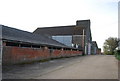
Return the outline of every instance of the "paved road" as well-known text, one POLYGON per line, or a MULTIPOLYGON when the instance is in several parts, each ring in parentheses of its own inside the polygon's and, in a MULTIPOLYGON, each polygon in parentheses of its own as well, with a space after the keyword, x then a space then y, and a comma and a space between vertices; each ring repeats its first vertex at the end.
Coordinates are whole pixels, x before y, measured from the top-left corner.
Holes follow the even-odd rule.
POLYGON ((53 60, 46 62, 42 63, 38 63, 27 65, 21 65, 7 68, 6 71, 4 68, 3 71, 3 79, 118 79, 118 62, 115 58, 114 56, 110 55, 89 55, 87 56, 82 56, 69 58, 65 58, 54 60, 53 60))

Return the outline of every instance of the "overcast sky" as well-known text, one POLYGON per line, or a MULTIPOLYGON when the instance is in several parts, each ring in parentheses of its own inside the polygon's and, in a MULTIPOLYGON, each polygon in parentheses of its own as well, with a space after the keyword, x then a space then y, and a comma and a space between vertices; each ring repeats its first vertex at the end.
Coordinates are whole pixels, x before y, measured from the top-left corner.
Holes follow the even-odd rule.
POLYGON ((90 19, 91 21, 91 27, 92 39, 93 41, 97 41, 99 49, 100 48, 104 47, 103 46, 104 41, 109 37, 118 37, 118 1, 120 0, 0 0, 0 24, 5 25, 16 28, 21 29, 27 31, 33 32, 37 27, 44 27, 55 26, 74 25, 76 24, 76 20, 83 20, 90 19))

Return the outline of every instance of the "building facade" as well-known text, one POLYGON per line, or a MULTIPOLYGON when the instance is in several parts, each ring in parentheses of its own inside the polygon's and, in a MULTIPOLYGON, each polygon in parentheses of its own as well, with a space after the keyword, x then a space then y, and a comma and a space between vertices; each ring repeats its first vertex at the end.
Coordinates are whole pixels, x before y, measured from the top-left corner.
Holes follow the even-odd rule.
POLYGON ((90 20, 78 20, 77 22, 76 20, 76 25, 64 26, 48 27, 41 28, 37 28, 33 33, 38 34, 43 34, 62 43, 68 46, 74 47, 80 49, 81 51, 82 49, 84 53, 87 54, 91 54, 91 49, 92 39, 90 25, 90 20))
POLYGON ((92 54, 95 54, 93 55, 98 54, 98 50, 99 52, 98 47, 98 46, 96 41, 92 41, 92 46, 91 51, 92 49, 92 54))

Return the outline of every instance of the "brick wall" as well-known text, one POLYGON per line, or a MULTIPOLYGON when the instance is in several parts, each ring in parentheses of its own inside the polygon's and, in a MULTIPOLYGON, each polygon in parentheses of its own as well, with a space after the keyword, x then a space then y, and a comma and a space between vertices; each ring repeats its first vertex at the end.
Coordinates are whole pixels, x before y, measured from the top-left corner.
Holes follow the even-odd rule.
POLYGON ((3 64, 13 64, 17 63, 26 62, 35 61, 44 59, 55 58, 63 56, 63 57, 65 56, 80 55, 82 54, 82 51, 78 51, 64 50, 58 50, 56 49, 51 51, 51 50, 46 47, 42 48, 32 48, 18 47, 4 46, 3 49, 3 53, 2 58, 3 58, 2 60, 3 64))

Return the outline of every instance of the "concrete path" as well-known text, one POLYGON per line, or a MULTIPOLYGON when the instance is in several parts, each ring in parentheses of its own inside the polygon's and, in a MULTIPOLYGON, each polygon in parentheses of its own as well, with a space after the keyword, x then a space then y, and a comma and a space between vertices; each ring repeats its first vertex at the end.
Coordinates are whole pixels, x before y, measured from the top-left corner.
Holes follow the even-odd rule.
POLYGON ((89 55, 87 56, 83 56, 68 58, 59 59, 55 60, 52 60, 48 62, 41 63, 37 63, 28 65, 24 65, 14 66, 14 69, 13 66, 6 70, 7 69, 4 69, 3 74, 3 79, 118 79, 118 62, 115 58, 114 56, 110 55, 89 55))

